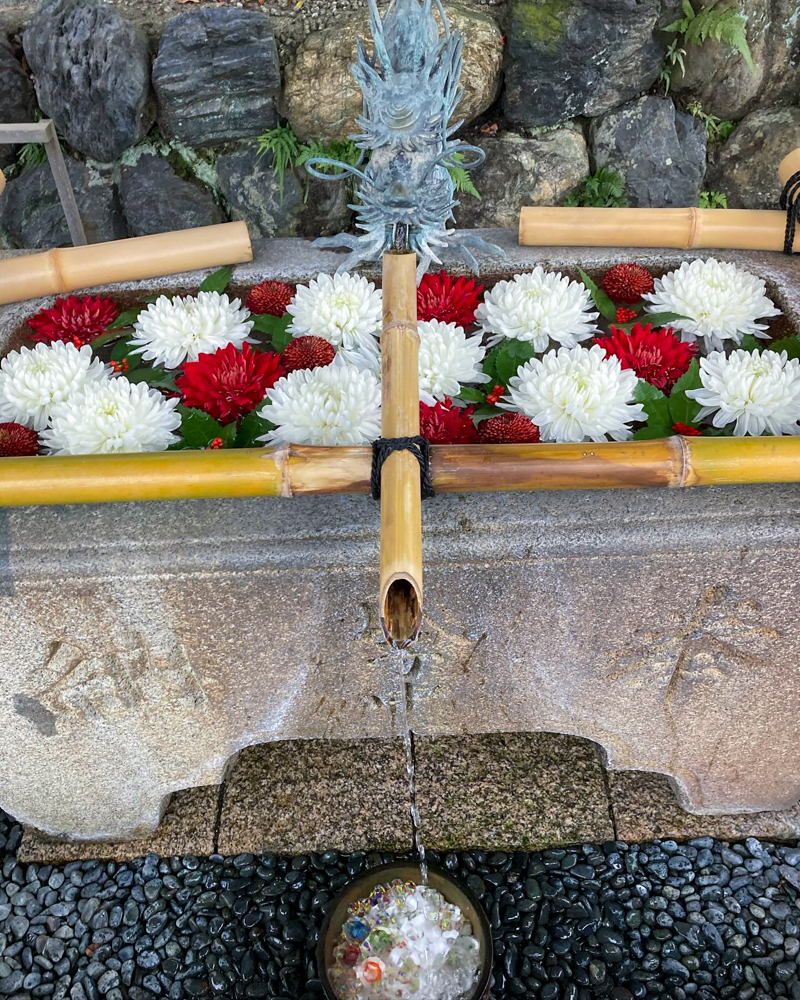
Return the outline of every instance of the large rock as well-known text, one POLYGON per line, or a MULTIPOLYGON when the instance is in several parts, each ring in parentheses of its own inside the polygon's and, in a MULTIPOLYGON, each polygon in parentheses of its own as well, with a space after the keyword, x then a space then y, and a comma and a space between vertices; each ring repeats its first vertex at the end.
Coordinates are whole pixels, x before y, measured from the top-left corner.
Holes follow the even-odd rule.
POLYGON ((467 194, 458 195, 461 205, 456 211, 458 225, 466 227, 497 226, 516 226, 519 220, 519 211, 522 206, 557 205, 579 184, 589 171, 589 156, 583 133, 577 125, 569 125, 530 138, 508 131, 495 137, 481 136, 478 144, 487 152, 486 162, 471 173, 472 179, 481 196, 480 201, 467 194))
MULTIPOLYGON (((362 94, 351 73, 358 39, 370 40, 368 21, 364 16, 312 33, 299 47, 294 58, 286 67, 284 88, 281 99, 281 110, 301 139, 341 140, 357 130, 355 119, 362 111, 362 94)), ((469 122, 492 105, 499 92, 503 54, 503 37, 495 21, 487 13, 453 4, 444 4, 450 25, 464 31, 464 68, 461 82, 463 96, 455 117, 469 122)), ((367 40, 367 50, 371 52, 371 43, 367 40)))
POLYGON ((657 77, 664 52, 654 35, 659 13, 659 0, 511 0, 508 16, 506 51, 504 109, 509 121, 525 127, 553 124, 580 115, 597 116, 648 89, 657 77))
POLYGON ((259 157, 256 145, 251 143, 220 156, 217 161, 217 167, 221 192, 227 202, 232 220, 243 219, 248 225, 252 238, 295 235, 304 207, 304 186, 293 171, 286 170, 282 182, 273 170, 274 161, 271 152, 259 157))
POLYGON ((133 237, 211 225, 222 222, 224 217, 211 192, 199 184, 178 176, 166 159, 157 156, 147 155, 141 157, 135 165, 123 167, 121 171, 120 196, 125 219, 133 237))
POLYGON ((725 192, 730 208, 779 209, 781 186, 778 174, 778 165, 787 154, 800 145, 800 107, 786 107, 753 112, 743 120, 723 148, 708 177, 708 188, 725 192))
POLYGON ((308 184, 305 208, 297 223, 296 235, 306 237, 329 236, 351 229, 355 215, 349 205, 353 200, 353 190, 346 180, 335 182, 326 182, 314 179, 307 180, 299 170, 301 184, 308 184))
POLYGON ((706 170, 706 133, 700 121, 686 113, 678 112, 670 99, 647 95, 613 111, 592 123, 590 131, 592 154, 597 167, 614 169, 624 176, 627 202, 632 207, 696 206, 706 170))
MULTIPOLYGON (((32 85, 21 64, 3 34, 0 25, 0 123, 20 123, 33 121, 35 105, 32 85)), ((15 155, 14 146, 0 145, 0 168, 14 161, 15 155)))
POLYGON ((212 146, 236 139, 258 135, 275 123, 274 95, 280 87, 281 76, 274 34, 269 19, 262 13, 231 8, 188 10, 170 19, 165 26, 153 70, 153 81, 159 104, 159 123, 162 133, 193 146, 212 146))
POLYGON ((741 54, 727 44, 709 40, 699 47, 689 45, 684 58, 685 76, 678 69, 673 77, 673 88, 683 99, 699 101, 705 111, 722 119, 738 119, 754 110, 781 104, 795 104, 800 94, 800 22, 796 0, 740 0, 739 5, 747 17, 746 32, 755 68, 752 72, 741 54))
MULTIPOLYGON (((71 245, 71 240, 50 167, 45 163, 21 177, 9 182, 0 200, 0 228, 19 248, 40 249, 71 245)), ((84 164, 68 158, 67 167, 87 237, 90 242, 104 242, 123 238, 128 235, 120 206, 117 189, 109 175, 97 174, 84 164)))
POLYGON ((147 40, 142 30, 133 26, 111 7, 97 0, 46 0, 31 20, 23 36, 23 46, 27 60, 35 76, 36 93, 42 111, 54 120, 59 132, 74 149, 101 162, 113 161, 146 134, 154 119, 154 106, 150 84, 150 54, 147 40))

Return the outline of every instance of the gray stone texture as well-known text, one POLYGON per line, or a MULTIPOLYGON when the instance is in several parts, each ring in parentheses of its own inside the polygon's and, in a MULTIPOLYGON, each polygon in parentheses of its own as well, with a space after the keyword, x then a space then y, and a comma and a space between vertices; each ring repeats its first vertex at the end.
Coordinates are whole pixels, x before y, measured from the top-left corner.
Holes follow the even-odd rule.
MULTIPOLYGON (((0 123, 21 123, 34 121, 35 103, 32 84, 3 33, 2 22, 0 22, 0 123)), ((0 146, 0 169, 15 160, 15 146, 0 146)))
POLYGON ((249 143, 220 156, 217 161, 220 190, 227 204, 232 220, 246 220, 252 238, 295 235, 304 209, 304 181, 290 169, 285 172, 282 180, 273 170, 274 158, 271 152, 259 156, 257 144, 249 143))
POLYGON ((180 178, 166 160, 157 156, 147 155, 140 158, 134 166, 123 166, 121 170, 120 193, 122 208, 131 235, 140 236, 217 224, 223 221, 223 215, 211 192, 198 183, 180 178))
POLYGON ((747 18, 746 32, 755 70, 749 68, 743 56, 728 45, 711 40, 700 46, 686 45, 685 75, 678 69, 673 77, 673 88, 684 101, 699 100, 705 112, 723 119, 739 119, 753 111, 781 104, 795 104, 800 96, 800 22, 796 0, 740 0, 738 6, 747 18))
POLYGON ((510 0, 507 15, 504 108, 506 116, 512 123, 526 127, 553 124, 579 115, 598 116, 649 88, 657 78, 664 50, 654 35, 660 7, 657 0, 510 0))
POLYGON ((273 95, 280 89, 281 73, 273 30, 265 14, 228 7, 189 10, 174 17, 165 24, 153 70, 153 82, 159 101, 159 125, 163 134, 193 146, 215 146, 235 139, 256 136, 276 123, 273 95))
POLYGON ((154 105, 150 83, 150 55, 148 41, 142 30, 132 25, 108 5, 97 0, 46 0, 31 20, 22 37, 25 54, 34 75, 38 102, 44 114, 53 119, 59 132, 74 149, 101 162, 113 161, 146 134, 154 119, 154 105))
MULTIPOLYGON (((0 590, 0 808, 51 835, 116 840, 149 833, 162 815, 164 797, 177 789, 220 783, 230 758, 246 746, 278 740, 391 738, 397 734, 397 659, 383 643, 377 612, 378 507, 367 497, 352 496, 21 508, 2 511, 0 590)), ((800 496, 796 485, 694 489, 437 496, 425 503, 426 617, 410 677, 409 720, 419 738, 466 734, 562 732, 600 744, 611 768, 667 773, 683 807, 699 813, 721 814, 792 808, 800 796, 799 693, 796 683, 800 496)), ((339 256, 295 239, 257 244, 256 260, 235 270, 234 284, 242 288, 268 277, 298 281, 337 267, 339 256)), ((593 273, 628 257, 628 251, 518 247, 514 230, 483 233, 508 251, 507 270, 581 266, 593 273)), ((764 276, 791 326, 800 324, 800 261, 778 254, 726 251, 718 255, 764 276)), ((203 272, 108 288, 111 295, 195 290, 203 272)), ((0 328, 4 339, 50 298, 3 308, 0 328)), ((636 258, 655 268, 675 267, 693 254, 641 249, 636 258)))
POLYGON ((571 124, 565 127, 546 131, 531 137, 511 132, 502 132, 495 136, 482 135, 474 141, 487 153, 485 163, 470 173, 481 196, 480 200, 466 193, 459 194, 460 206, 456 211, 457 226, 474 227, 494 225, 511 226, 518 225, 520 207, 558 204, 580 184, 589 171, 589 155, 583 133, 579 126, 571 124))
MULTIPOLYGON (((0 228, 16 246, 32 249, 42 249, 71 245, 71 240, 49 163, 44 164, 9 182, 0 201, 0 228)), ((72 159, 66 159, 67 167, 87 237, 90 242, 101 242, 124 238, 128 233, 122 213, 116 186, 109 175, 99 174, 83 163, 72 159)))
MULTIPOLYGON (((357 131, 355 118, 362 113, 363 98, 350 70, 355 59, 357 39, 366 39, 370 51, 368 19, 362 16, 325 28, 308 36, 298 48, 294 58, 286 65, 284 89, 281 96, 281 112, 290 122, 300 139, 340 140, 357 131)), ((463 97, 456 111, 457 120, 471 120, 491 106, 500 89, 503 54, 503 37, 497 24, 486 10, 478 10, 457 4, 444 4, 449 23, 464 32, 464 69, 461 81, 463 97)))
POLYGON ((677 110, 671 99, 645 95, 591 122, 590 141, 592 156, 597 168, 607 168, 618 171, 625 179, 625 193, 629 207, 675 207, 696 205, 705 176, 707 139, 705 130, 699 120, 689 114, 677 110))
POLYGON ((708 174, 707 187, 725 192, 729 208, 779 208, 781 185, 778 173, 778 166, 785 156, 800 145, 800 107, 783 107, 753 112, 743 120, 724 146, 708 174))

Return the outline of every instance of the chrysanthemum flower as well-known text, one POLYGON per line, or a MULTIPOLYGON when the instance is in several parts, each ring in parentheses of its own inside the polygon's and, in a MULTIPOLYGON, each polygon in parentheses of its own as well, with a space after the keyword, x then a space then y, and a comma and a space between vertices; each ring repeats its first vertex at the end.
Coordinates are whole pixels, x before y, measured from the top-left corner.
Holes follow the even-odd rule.
POLYGON ((239 352, 233 344, 218 350, 213 354, 199 354, 197 361, 186 363, 182 376, 175 380, 183 396, 185 405, 203 410, 222 423, 228 423, 251 411, 263 401, 267 389, 286 373, 278 353, 252 350, 246 342, 239 352))
POLYGON ((676 434, 684 436, 702 436, 702 431, 700 428, 680 422, 672 424, 672 431, 676 434))
POLYGON ((42 433, 42 444, 53 454, 69 455, 163 451, 179 439, 174 432, 180 424, 180 415, 174 411, 179 400, 165 398, 159 391, 142 383, 132 384, 123 376, 99 383, 88 383, 78 392, 53 407, 50 427, 42 433))
POLYGON ((453 323, 466 328, 474 323, 476 310, 481 300, 484 288, 473 280, 460 276, 455 278, 444 271, 436 273, 427 272, 422 278, 417 290, 417 302, 418 320, 423 321, 437 320, 447 323, 453 323))
POLYGON ((420 342, 419 355, 420 399, 432 406, 436 400, 457 396, 462 384, 488 381, 489 377, 480 370, 485 354, 481 334, 468 337, 462 328, 453 323, 446 323, 433 320, 418 323, 420 342))
POLYGON ((610 268, 605 274, 601 282, 602 288, 614 303, 620 303, 626 305, 633 305, 639 303, 645 295, 653 292, 654 286, 654 279, 648 270, 641 265, 634 263, 621 263, 610 268))
POLYGON ((597 329, 595 322, 599 314, 594 310, 591 295, 582 283, 573 281, 560 273, 550 273, 537 266, 533 272, 515 276, 511 281, 499 281, 485 296, 484 302, 477 307, 476 318, 482 331, 493 334, 489 344, 495 344, 506 338, 514 338, 531 342, 537 353, 546 350, 551 340, 565 347, 572 347, 591 336, 597 329))
POLYGON ((195 362, 200 354, 212 354, 218 349, 232 344, 238 348, 244 343, 253 327, 253 321, 248 319, 249 314, 237 298, 230 302, 228 296, 213 292, 200 292, 195 296, 160 297, 141 312, 135 324, 136 336, 129 341, 137 347, 132 353, 142 355, 145 360, 169 369, 177 368, 187 360, 195 362))
POLYGON ((522 413, 510 412, 480 421, 478 428, 478 440, 482 443, 495 444, 518 443, 537 443, 540 439, 540 431, 534 422, 522 413))
POLYGON ((295 371, 281 379, 266 392, 269 403, 259 413, 276 426, 274 430, 259 439, 272 444, 339 445, 358 445, 370 443, 381 435, 381 394, 379 381, 373 373, 347 364, 338 356, 332 365, 295 371))
POLYGON ((748 334, 768 340, 767 325, 757 320, 781 315, 767 295, 764 281, 730 263, 720 262, 712 258, 684 263, 676 270, 655 281, 655 292, 644 296, 650 312, 672 312, 688 319, 672 321, 672 326, 681 333, 683 341, 693 341, 702 336, 708 351, 740 344, 743 337, 748 334))
POLYGON ((800 362, 796 359, 788 359, 786 352, 734 350, 729 357, 719 350, 700 360, 700 376, 703 388, 687 391, 687 396, 696 400, 702 407, 695 419, 698 421, 714 413, 712 424, 720 429, 735 421, 734 436, 760 435, 766 431, 773 435, 800 434, 800 362))
POLYGON ((106 330, 118 315, 118 308, 115 302, 109 298, 85 296, 79 297, 73 295, 63 299, 57 298, 52 308, 42 310, 27 320, 28 324, 34 331, 31 339, 37 342, 48 343, 59 341, 71 343, 78 348, 90 343, 106 330))
POLYGON ((282 361, 287 371, 292 371, 325 366, 333 362, 335 355, 335 348, 325 339, 315 336, 301 336, 295 338, 287 344, 282 354, 282 361))
POLYGON ((696 345, 682 342, 670 329, 652 329, 651 325, 638 323, 627 333, 612 326, 610 335, 593 339, 594 343, 602 347, 607 356, 617 356, 622 368, 633 370, 637 376, 662 390, 668 390, 687 371, 696 352, 696 345))
POLYGON ((474 406, 463 408, 453 405, 449 397, 442 402, 438 402, 432 407, 420 401, 420 435, 433 444, 463 444, 472 443, 477 440, 477 430, 472 419, 474 406))
POLYGON ((2 422, 0 426, 0 457, 11 457, 34 456, 38 454, 40 449, 39 435, 32 429, 15 422, 2 422))
POLYGON ((308 335, 319 336, 331 343, 344 358, 361 367, 372 365, 379 352, 379 337, 382 324, 382 294, 362 276, 344 273, 332 275, 321 274, 306 286, 298 285, 294 298, 286 310, 294 318, 288 329, 296 337, 308 335))
POLYGON ((294 289, 288 284, 278 281, 266 281, 258 284, 251 289, 246 300, 246 307, 249 312, 255 314, 267 314, 282 317, 286 312, 289 304, 294 296, 294 289))
POLYGON ((98 359, 93 357, 91 348, 85 345, 79 348, 70 343, 56 341, 48 345, 39 343, 32 349, 24 347, 7 355, 0 364, 0 419, 13 421, 38 431, 46 426, 53 406, 81 389, 84 383, 107 380, 111 371, 98 359))
POLYGON ((578 346, 571 349, 564 348, 545 354, 541 360, 534 358, 527 362, 509 382, 510 404, 500 404, 522 411, 539 427, 542 439, 561 442, 604 441, 609 437, 615 440, 626 440, 633 434, 628 424, 644 418, 643 406, 633 401, 638 379, 632 370, 623 370, 617 357, 606 357, 603 349, 595 344, 589 349, 578 346))

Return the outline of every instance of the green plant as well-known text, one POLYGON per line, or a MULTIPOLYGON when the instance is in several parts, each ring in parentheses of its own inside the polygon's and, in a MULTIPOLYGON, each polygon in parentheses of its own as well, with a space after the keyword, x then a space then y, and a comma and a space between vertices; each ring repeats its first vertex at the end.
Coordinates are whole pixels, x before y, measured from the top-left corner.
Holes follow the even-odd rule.
POLYGON ((754 71, 752 57, 746 37, 746 18, 735 6, 724 3, 695 12, 690 0, 682 0, 683 16, 665 28, 666 32, 672 32, 681 36, 684 43, 700 47, 708 39, 726 43, 741 53, 750 69, 754 71))
POLYGON ((723 192, 706 190, 699 193, 698 207, 709 209, 725 209, 728 207, 727 202, 727 197, 723 192))
POLYGON ((734 120, 721 120, 715 115, 706 113, 698 100, 687 105, 686 110, 702 123, 706 131, 709 143, 713 145, 718 145, 726 141, 735 129, 737 124, 734 120))
MULTIPOLYGON (((356 165, 365 153, 351 140, 334 140, 325 144, 319 140, 314 140, 301 144, 299 148, 299 153, 294 163, 294 167, 303 167, 309 160, 321 157, 337 160, 352 165, 356 165)), ((329 173, 334 176, 342 173, 341 168, 330 165, 316 164, 314 168, 323 173, 329 173)), ((307 201, 310 187, 310 175, 306 173, 305 201, 307 201)), ((353 179, 352 174, 347 183, 352 185, 353 179)))
POLYGON ((258 137, 258 153, 259 157, 269 153, 273 155, 273 174, 279 178, 280 194, 283 199, 284 177, 287 168, 293 169, 300 154, 300 143, 298 139, 290 125, 279 125, 258 137))
POLYGON ((604 168, 591 175, 587 176, 581 183, 579 187, 566 198, 565 205, 572 207, 625 207, 627 204, 624 193, 624 178, 616 171, 604 168))
MULTIPOLYGON (((469 173, 465 168, 458 166, 452 166, 447 169, 455 186, 455 192, 468 194, 479 200, 483 200, 473 181, 469 173)), ((465 156, 461 153, 454 153, 452 159, 457 163, 463 162, 465 156)))
POLYGON ((680 46, 680 40, 676 38, 668 47, 665 54, 665 60, 661 68, 658 80, 665 85, 665 95, 669 94, 673 75, 676 65, 680 67, 681 72, 685 73, 684 57, 686 54, 686 50, 680 46))
POLYGON ((40 143, 31 142, 23 144, 19 147, 14 164, 6 170, 6 174, 9 178, 23 176, 31 170, 43 164, 47 159, 45 147, 40 143))

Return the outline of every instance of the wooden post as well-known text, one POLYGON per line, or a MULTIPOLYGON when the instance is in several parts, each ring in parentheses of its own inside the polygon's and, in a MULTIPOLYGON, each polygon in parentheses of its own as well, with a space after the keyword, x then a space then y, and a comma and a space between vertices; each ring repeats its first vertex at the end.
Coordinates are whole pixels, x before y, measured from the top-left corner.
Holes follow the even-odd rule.
MULTIPOLYGON (((412 453, 404 450, 392 453, 383 464, 381 486, 380 618, 386 637, 395 644, 404 645, 418 636, 422 614, 422 541, 420 465, 412 453)), ((417 328, 416 289, 416 254, 389 252, 383 257, 383 331, 381 344, 382 362, 382 434, 385 439, 419 435, 419 379, 418 370, 419 340, 417 328)))

